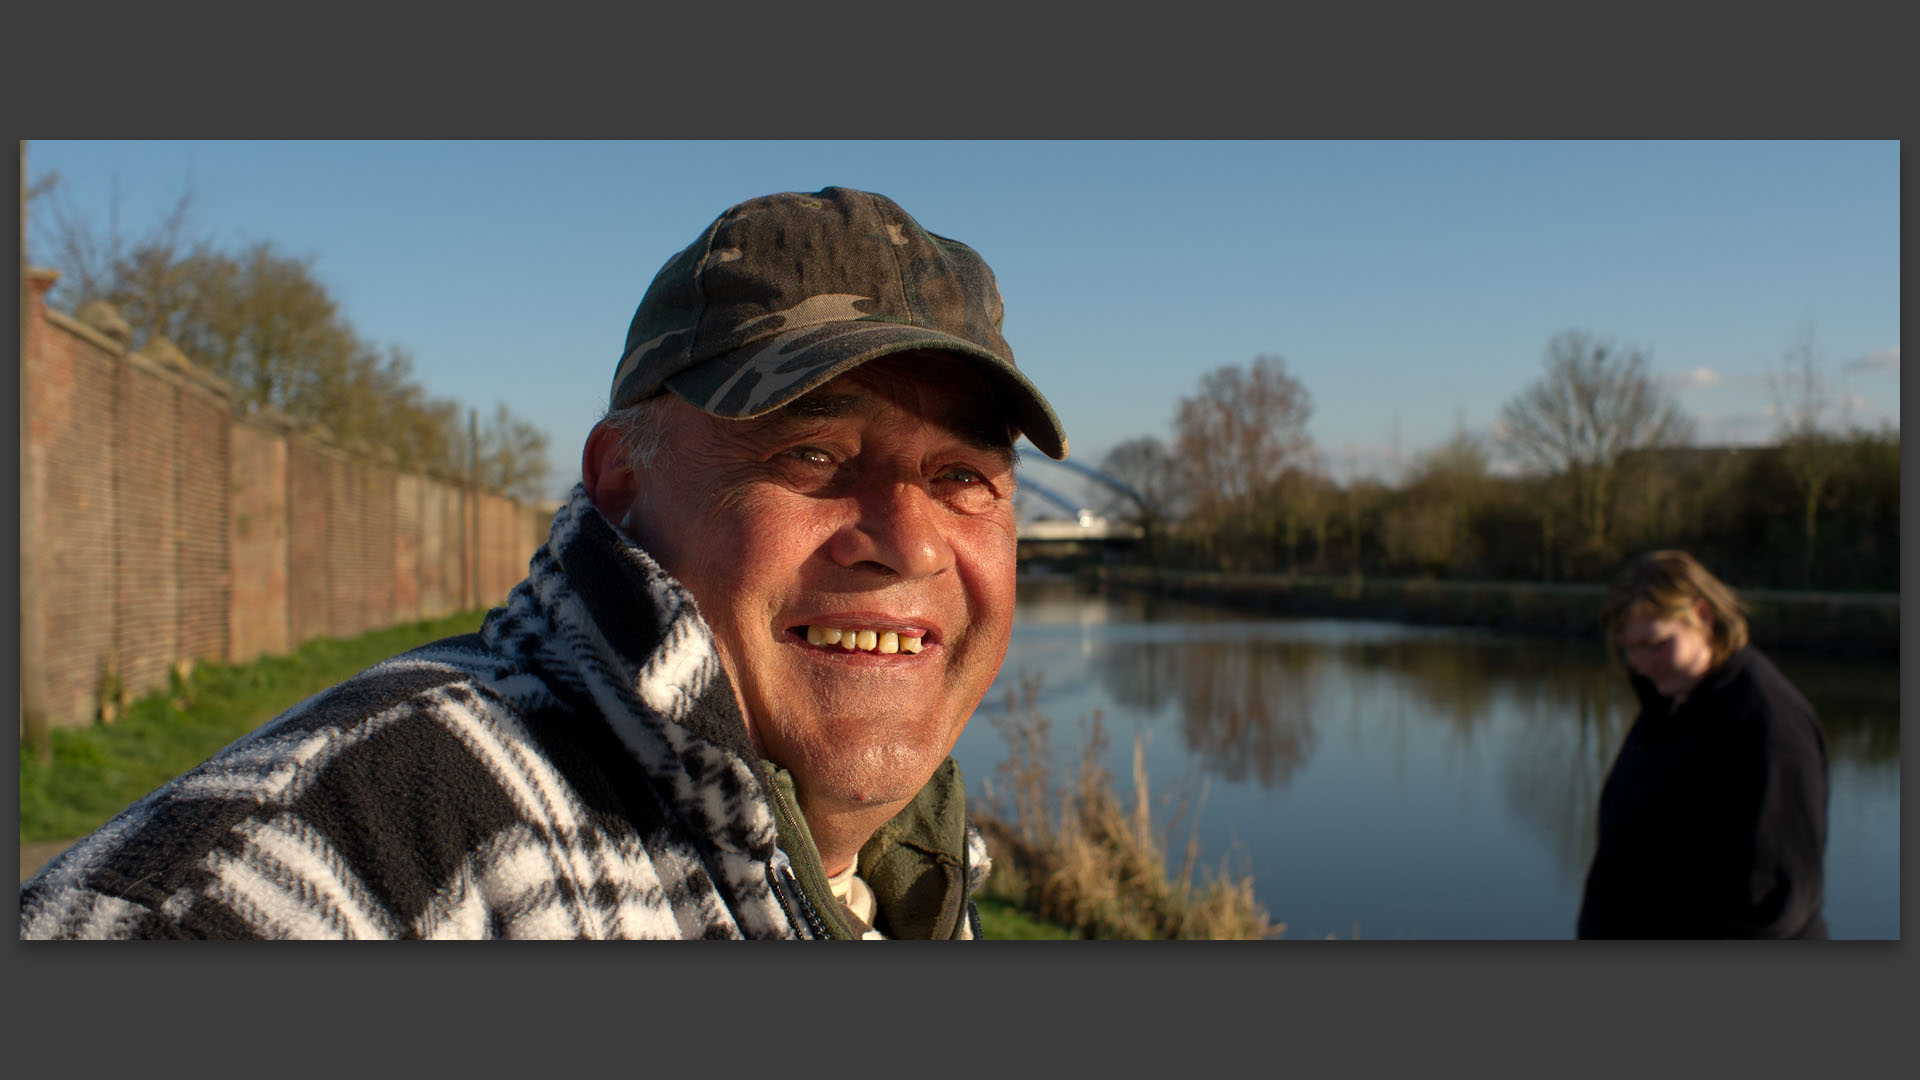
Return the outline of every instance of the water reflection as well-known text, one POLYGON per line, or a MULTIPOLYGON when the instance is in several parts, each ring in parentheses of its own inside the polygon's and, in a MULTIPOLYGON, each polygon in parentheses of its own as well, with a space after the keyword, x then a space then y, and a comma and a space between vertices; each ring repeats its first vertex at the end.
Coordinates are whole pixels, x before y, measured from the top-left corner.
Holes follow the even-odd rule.
POLYGON ((1898 678, 1862 678, 1862 665, 1824 658, 1788 655, 1773 657, 1778 668, 1805 694, 1818 711, 1828 742, 1830 758, 1879 763, 1897 762, 1899 751, 1899 725, 1887 723, 1887 718, 1899 716, 1898 678))
POLYGON ((1233 782, 1253 778, 1266 788, 1284 787, 1312 753, 1316 742, 1315 701, 1328 656, 1324 649, 1305 642, 1265 642, 1256 648, 1224 648, 1212 643, 1187 647, 1181 654, 1181 732, 1186 746, 1200 758, 1210 772, 1233 782))
POLYGON ((1397 687, 1408 697, 1428 704, 1418 712, 1447 723, 1459 734, 1470 738, 1475 728, 1485 723, 1495 681, 1509 674, 1514 666, 1510 652, 1486 647, 1486 642, 1427 634, 1383 641, 1345 642, 1336 648, 1340 661, 1358 680, 1386 679, 1397 687))
MULTIPOLYGON (((1210 858, 1238 850, 1256 870, 1256 887, 1277 916, 1310 937, 1364 923, 1379 937, 1568 937, 1592 846, 1599 790, 1636 706, 1623 677, 1595 642, 1545 640, 1379 623, 1259 618, 1139 597, 1102 597, 1023 589, 1010 661, 983 711, 991 712, 1023 672, 1044 676, 1038 707, 1053 717, 1062 755, 1070 755, 1074 721, 1100 710, 1116 736, 1112 771, 1125 776, 1131 729, 1146 734, 1156 784, 1197 771, 1212 782, 1205 841, 1210 858)), ((1898 668, 1787 656, 1775 660, 1816 706, 1827 729, 1834 788, 1829 861, 1829 922, 1836 936, 1898 937, 1898 668)), ((979 724, 955 748, 969 776, 989 776, 1002 756, 988 724, 979 724)))
POLYGON ((1144 639, 1132 642, 1114 642, 1106 644, 1097 655, 1097 672, 1108 695, 1117 703, 1147 713, 1155 713, 1181 697, 1188 680, 1185 670, 1185 654, 1198 647, 1193 644, 1144 639))
POLYGON ((1582 880, 1595 846, 1597 807, 1605 776, 1632 720, 1632 696, 1614 669, 1577 664, 1545 665, 1536 673, 1533 689, 1514 709, 1516 719, 1501 772, 1503 794, 1515 818, 1543 835, 1562 880, 1582 880))

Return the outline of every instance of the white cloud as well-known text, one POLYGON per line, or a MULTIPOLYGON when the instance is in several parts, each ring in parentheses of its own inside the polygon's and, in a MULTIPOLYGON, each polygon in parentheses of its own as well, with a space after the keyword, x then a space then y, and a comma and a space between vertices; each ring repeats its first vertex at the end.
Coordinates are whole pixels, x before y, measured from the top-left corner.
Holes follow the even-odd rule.
MULTIPOLYGON (((1766 445, 1776 443, 1781 434, 1780 408, 1770 403, 1749 410, 1728 412, 1695 413, 1695 442, 1700 445, 1766 445)), ((1886 423, 1899 428, 1900 416, 1896 405, 1870 395, 1846 392, 1833 401, 1839 410, 1822 423, 1823 430, 1842 431, 1853 426, 1877 428, 1886 423)))
POLYGON ((1721 375, 1710 367, 1702 366, 1687 371, 1655 377, 1657 382, 1672 389, 1687 389, 1718 386, 1724 381, 1721 375))
POLYGON ((1857 371, 1889 372, 1897 375, 1899 371, 1900 347, 1896 345, 1888 348, 1872 350, 1863 357, 1849 362, 1845 366, 1848 371, 1857 371))

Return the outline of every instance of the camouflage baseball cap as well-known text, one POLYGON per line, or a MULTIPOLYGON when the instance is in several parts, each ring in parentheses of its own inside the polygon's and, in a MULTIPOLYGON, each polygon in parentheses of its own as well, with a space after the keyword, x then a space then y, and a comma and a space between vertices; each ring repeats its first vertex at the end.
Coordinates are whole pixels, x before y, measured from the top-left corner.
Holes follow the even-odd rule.
POLYGON ((1000 330, 1004 303, 985 260, 964 244, 928 232, 894 202, 881 195, 835 187, 811 194, 785 193, 745 201, 728 210, 658 272, 635 313, 612 385, 612 406, 619 409, 668 390, 712 415, 730 418, 761 416, 867 361, 913 350, 936 350, 975 360, 1002 390, 1020 432, 1055 460, 1067 455, 1067 440, 1049 403, 1019 370, 1000 330))

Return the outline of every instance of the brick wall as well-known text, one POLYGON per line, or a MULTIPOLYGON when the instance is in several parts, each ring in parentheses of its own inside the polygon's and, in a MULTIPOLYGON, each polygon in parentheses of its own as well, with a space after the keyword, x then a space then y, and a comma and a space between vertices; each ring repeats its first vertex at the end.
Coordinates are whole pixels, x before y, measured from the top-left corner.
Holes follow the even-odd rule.
POLYGON ((486 493, 475 499, 460 483, 398 471, 389 464, 341 450, 270 417, 237 417, 225 387, 176 353, 132 354, 121 339, 44 306, 54 274, 30 270, 22 359, 25 390, 21 574, 35 585, 22 593, 22 708, 55 726, 85 725, 99 716, 103 690, 117 683, 132 697, 166 687, 171 666, 179 659, 239 662, 288 651, 313 638, 341 636, 499 603, 525 573, 527 561, 544 538, 552 507, 526 506, 486 493))
POLYGON ((179 630, 176 650, 180 656, 230 658, 228 623, 232 602, 229 546, 230 438, 234 425, 228 400, 190 385, 179 388, 176 395, 174 498, 177 536, 176 571, 179 630))
POLYGON ((166 684, 169 665, 179 653, 177 559, 180 535, 175 496, 175 386, 137 363, 125 361, 118 366, 113 431, 106 433, 115 449, 112 472, 115 495, 116 630, 114 641, 120 679, 135 697, 166 684))
POLYGON ((322 553, 327 570, 326 618, 323 624, 325 637, 355 637, 367 628, 361 613, 361 599, 366 587, 361 567, 362 555, 360 539, 365 527, 366 510, 353 462, 344 454, 329 456, 325 463, 324 530, 325 546, 322 553))
POLYGON ((422 565, 421 560, 421 509, 424 478, 409 473, 396 473, 393 478, 393 541, 391 567, 391 584, 392 618, 396 621, 421 620, 422 565))
POLYGON ((230 429, 228 568, 230 576, 228 657, 235 663, 290 650, 292 641, 289 628, 288 444, 283 434, 245 423, 234 423, 230 429))
POLYGON ((112 444, 102 436, 100 418, 113 415, 117 364, 108 341, 59 330, 40 318, 29 318, 23 330, 26 354, 36 359, 25 382, 27 448, 23 460, 21 575, 34 585, 22 591, 23 707, 34 705, 28 690, 37 691, 38 706, 46 717, 89 717, 97 702, 101 674, 115 641, 115 491, 112 444), (27 666, 33 653, 72 659, 62 664, 27 666), (28 492, 42 492, 37 505, 26 505, 28 492))

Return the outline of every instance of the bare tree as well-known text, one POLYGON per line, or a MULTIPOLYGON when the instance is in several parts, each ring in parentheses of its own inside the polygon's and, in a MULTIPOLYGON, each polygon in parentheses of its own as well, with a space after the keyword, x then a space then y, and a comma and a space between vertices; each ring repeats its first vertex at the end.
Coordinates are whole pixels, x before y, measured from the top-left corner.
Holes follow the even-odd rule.
POLYGON ((23 201, 30 205, 36 199, 49 194, 58 189, 62 181, 61 174, 56 170, 50 170, 37 180, 30 183, 24 192, 23 201))
MULTIPOLYGON (((122 225, 122 201, 117 177, 112 177, 103 227, 74 207, 58 174, 44 178, 36 194, 51 196, 44 200, 46 240, 32 243, 32 260, 59 268, 62 274, 53 297, 67 309, 77 311, 98 299, 123 308, 131 295, 151 296, 150 306, 168 306, 160 297, 171 297, 178 290, 169 273, 174 265, 206 249, 205 241, 195 239, 195 190, 188 184, 143 233, 131 238, 122 225)), ((154 331, 141 312, 121 312, 134 331, 133 348, 140 348, 154 331)), ((30 229, 30 239, 42 230, 30 229)))
POLYGON ((548 479, 547 436, 534 425, 513 415, 504 403, 499 403, 492 417, 479 429, 479 480, 483 486, 523 501, 538 501, 552 494, 546 489, 548 479))
POLYGON ((1247 368, 1228 364, 1202 377, 1197 395, 1180 401, 1175 418, 1175 452, 1185 472, 1191 494, 1204 505, 1231 507, 1268 491, 1311 444, 1305 428, 1313 407, 1304 385, 1287 373, 1284 358, 1263 354, 1247 368))
POLYGON ((1288 515, 1279 484, 1289 468, 1299 466, 1311 444, 1304 428, 1312 407, 1305 388, 1286 372, 1284 360, 1277 356, 1258 356, 1249 367, 1226 365, 1203 376, 1197 394, 1179 402, 1176 410, 1174 450, 1192 508, 1188 518, 1201 551, 1224 569, 1254 569, 1275 565, 1289 547, 1283 534, 1298 526, 1288 515))
POLYGON ((1141 436, 1121 442, 1101 458, 1099 470, 1131 488, 1138 497, 1110 488, 1104 488, 1102 511, 1110 516, 1130 517, 1142 522, 1163 521, 1178 514, 1183 491, 1179 465, 1162 440, 1152 436, 1141 436))
POLYGON ((1691 438, 1692 425, 1669 394, 1657 387, 1648 375, 1648 355, 1641 349, 1619 349, 1582 331, 1568 330, 1551 339, 1544 358, 1545 375, 1502 407, 1496 436, 1500 445, 1524 466, 1561 479, 1573 503, 1574 521, 1584 553, 1589 559, 1607 558, 1607 543, 1617 470, 1622 456, 1639 449, 1682 445, 1691 438))
POLYGON ((1835 403, 1833 389, 1825 373, 1825 358, 1816 348, 1810 327, 1803 329, 1784 355, 1781 370, 1769 380, 1780 425, 1778 431, 1780 454, 1803 500, 1804 546, 1801 576, 1802 587, 1811 587, 1816 549, 1818 511, 1823 493, 1845 457, 1847 447, 1837 430, 1845 419, 1844 405, 1835 403))

